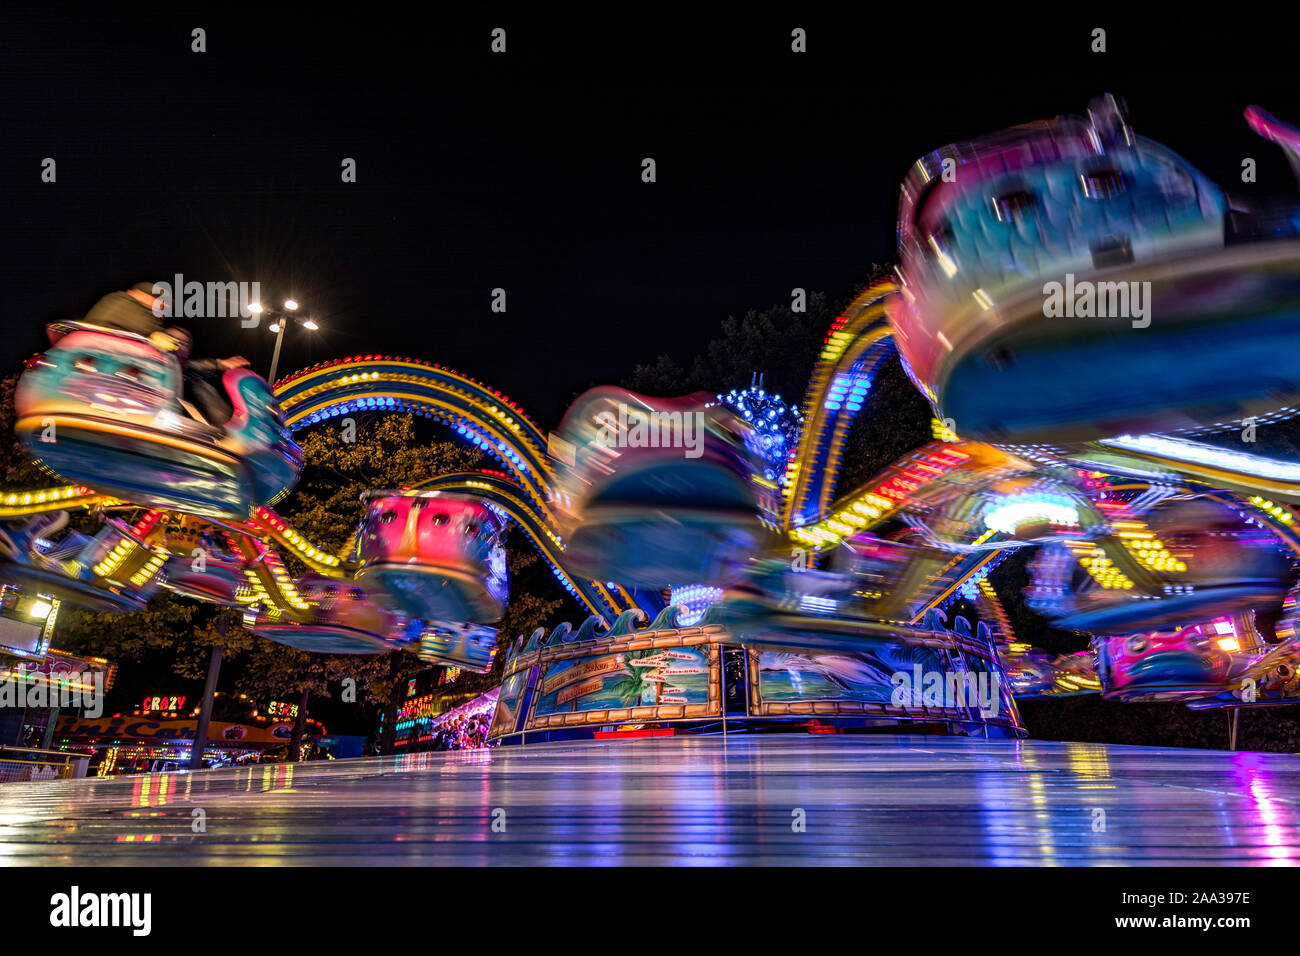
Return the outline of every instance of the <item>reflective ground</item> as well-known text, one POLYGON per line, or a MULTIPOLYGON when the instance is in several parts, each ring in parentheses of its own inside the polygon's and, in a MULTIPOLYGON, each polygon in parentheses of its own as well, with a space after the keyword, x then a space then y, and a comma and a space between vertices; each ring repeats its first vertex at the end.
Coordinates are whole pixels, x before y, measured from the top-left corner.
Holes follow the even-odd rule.
POLYGON ((0 863, 22 865, 493 864, 905 864, 1288 864, 1300 859, 1300 757, 1080 744, 870 736, 734 736, 723 738, 668 738, 594 742, 136 777, 0 785, 0 863))

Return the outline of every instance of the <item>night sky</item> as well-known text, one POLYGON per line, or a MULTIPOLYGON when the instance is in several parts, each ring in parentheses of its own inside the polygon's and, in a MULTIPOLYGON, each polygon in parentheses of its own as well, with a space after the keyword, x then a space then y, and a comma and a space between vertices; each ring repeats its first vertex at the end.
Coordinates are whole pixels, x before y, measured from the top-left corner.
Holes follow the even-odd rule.
MULTIPOLYGON (((769 14, 741 25, 672 18, 636 7, 576 26, 485 14, 470 20, 422 19, 408 12, 319 19, 319 11, 279 15, 170 9, 164 13, 7 14, 0 49, 0 209, 3 213, 5 299, 0 368, 9 369, 43 345, 43 322, 80 315, 105 292, 182 273, 197 281, 258 280, 269 302, 293 294, 323 327, 319 333, 290 330, 280 374, 323 359, 363 352, 407 354, 457 367, 511 394, 547 428, 585 386, 619 379, 662 352, 686 358, 715 336, 724 317, 788 300, 794 286, 842 297, 892 254, 898 183, 915 157, 950 142, 1084 107, 1091 96, 1107 90, 1126 99, 1135 129, 1177 150, 1230 190, 1287 195, 1297 188, 1278 148, 1255 138, 1240 116, 1251 101, 1300 123, 1300 89, 1293 74, 1216 74, 1209 67, 1268 69, 1294 62, 1284 49, 1263 53, 1225 31, 1184 18, 1197 36, 1176 41, 1110 23, 1109 54, 1088 53, 1090 23, 918 22, 918 11, 854 22, 769 14), (1260 161, 1259 185, 1238 182, 1244 155, 1260 161), (791 27, 809 30, 809 54, 789 53, 791 27), (507 29, 507 54, 488 50, 493 26, 507 29), (342 158, 358 160, 358 183, 340 182, 342 158), (508 313, 490 312, 491 289, 507 289, 508 313), (189 52, 194 26, 207 29, 207 53, 189 52), (640 182, 642 158, 656 158, 658 183, 640 182), (41 159, 57 160, 57 184, 40 182, 41 159)), ((246 354, 265 375, 273 335, 212 318, 189 322, 200 355, 246 354)))

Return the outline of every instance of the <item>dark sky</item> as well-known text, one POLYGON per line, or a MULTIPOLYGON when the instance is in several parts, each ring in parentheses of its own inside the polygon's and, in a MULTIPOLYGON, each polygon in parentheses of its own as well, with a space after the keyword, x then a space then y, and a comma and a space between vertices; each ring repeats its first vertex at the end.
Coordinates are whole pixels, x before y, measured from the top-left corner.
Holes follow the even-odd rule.
MULTIPOLYGON (((687 356, 714 336, 723 317, 786 300, 795 285, 841 297, 891 254, 898 183, 915 157, 945 143, 1083 107, 1092 95, 1109 90, 1127 99, 1135 129, 1176 149, 1222 184, 1238 180, 1243 155, 1259 159, 1260 192, 1295 192, 1280 150, 1253 137, 1240 115, 1251 101, 1300 123, 1300 89, 1294 73, 1220 74, 1206 68, 1271 69, 1295 58, 1188 16, 1175 26, 1196 36, 1168 39, 1146 26, 1109 25, 1111 53, 1088 54, 1088 25, 1017 22, 1004 15, 966 25, 908 10, 855 23, 790 14, 732 24, 669 19, 652 8, 630 8, 575 26, 496 16, 420 20, 413 5, 396 12, 318 19, 319 10, 277 15, 168 8, 160 13, 5 14, 0 47, 0 200, 5 288, 0 367, 8 370, 43 344, 43 322, 81 314, 104 292, 180 273, 198 281, 259 280, 268 300, 296 295, 324 329, 289 337, 280 372, 359 350, 409 354, 452 365, 510 393, 545 426, 553 426, 574 393, 665 352, 687 356), (809 54, 789 53, 789 30, 799 24, 809 29, 809 54), (488 296, 497 285, 507 290, 509 311, 493 315, 488 296), (507 28, 508 54, 489 53, 489 31, 507 28), (640 162, 647 155, 658 162, 658 183, 640 182, 640 162), (358 183, 339 182, 343 157, 358 160, 358 183), (206 28, 208 53, 189 52, 193 26, 206 28), (57 160, 58 183, 40 183, 40 162, 57 160)), ((193 320, 199 353, 247 355, 265 374, 272 335, 219 320, 193 320)))

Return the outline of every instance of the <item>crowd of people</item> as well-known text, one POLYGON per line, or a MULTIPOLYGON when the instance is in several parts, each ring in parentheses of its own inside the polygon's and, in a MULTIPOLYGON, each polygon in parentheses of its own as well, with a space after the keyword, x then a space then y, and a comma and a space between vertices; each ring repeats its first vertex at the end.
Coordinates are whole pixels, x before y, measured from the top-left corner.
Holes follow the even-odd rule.
POLYGON ((491 715, 490 712, 470 715, 461 715, 451 718, 435 729, 432 750, 443 751, 476 749, 486 745, 486 737, 491 715))

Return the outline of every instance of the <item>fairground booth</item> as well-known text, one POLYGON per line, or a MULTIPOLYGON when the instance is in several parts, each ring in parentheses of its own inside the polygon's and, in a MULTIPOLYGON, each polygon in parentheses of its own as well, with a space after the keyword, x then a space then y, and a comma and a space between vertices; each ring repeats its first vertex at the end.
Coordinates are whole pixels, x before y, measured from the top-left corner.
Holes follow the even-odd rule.
POLYGON ((589 617, 576 632, 566 623, 547 634, 543 628, 514 642, 508 652, 502 684, 488 732, 489 741, 517 744, 587 737, 690 733, 798 731, 833 733, 900 732, 990 737, 1025 736, 1024 727, 988 631, 971 632, 964 619, 950 632, 933 616, 923 628, 853 625, 852 650, 825 650, 825 630, 817 636, 824 649, 801 649, 799 631, 740 643, 710 610, 695 625, 680 624, 681 608, 668 607, 645 627, 638 627, 639 612, 626 612, 605 632, 600 618, 589 617), (958 675, 961 694, 925 681, 932 674, 958 675))
POLYGON ((88 706, 93 707, 112 686, 118 668, 103 658, 65 653, 49 646, 61 603, 54 596, 4 585, 0 589, 0 782, 84 776, 90 753, 58 751, 54 746, 55 724, 61 716, 75 715, 88 706))
MULTIPOLYGON (((93 754, 91 773, 101 776, 183 769, 189 766, 198 724, 197 708, 182 695, 156 694, 147 696, 128 714, 120 713, 98 717, 70 716, 60 718, 53 731, 53 744, 56 749, 93 754)), ((239 721, 211 720, 203 759, 206 766, 226 766, 285 759, 297 714, 290 711, 294 705, 274 703, 264 710, 257 709, 240 697, 235 703, 246 703, 239 721)), ((305 746, 324 734, 325 727, 308 717, 304 734, 305 746)))

